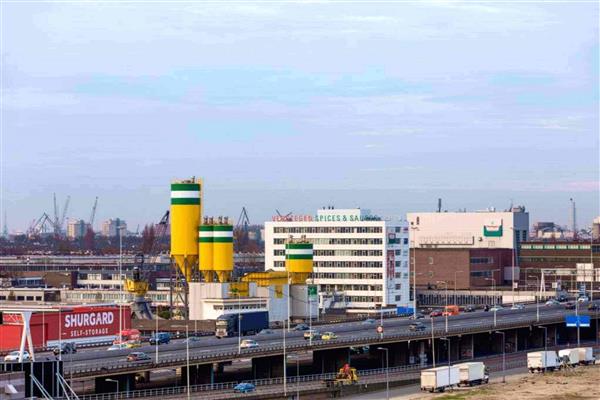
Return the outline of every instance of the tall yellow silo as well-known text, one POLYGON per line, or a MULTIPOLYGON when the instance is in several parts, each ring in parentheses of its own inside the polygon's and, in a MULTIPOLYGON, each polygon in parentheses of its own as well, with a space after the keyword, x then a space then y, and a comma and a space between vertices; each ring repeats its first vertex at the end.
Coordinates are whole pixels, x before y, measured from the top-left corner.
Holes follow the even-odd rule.
POLYGON ((286 270, 289 274, 291 284, 305 284, 306 280, 313 269, 313 244, 303 239, 295 241, 290 239, 285 245, 285 260, 286 270))
POLYGON ((197 241, 198 229, 201 220, 202 189, 201 180, 193 178, 188 180, 180 180, 171 183, 171 208, 170 212, 171 234, 171 255, 188 283, 192 278, 193 269, 197 262, 198 258, 198 245, 197 241))
POLYGON ((198 227, 198 237, 199 259, 199 269, 204 277, 205 282, 213 282, 214 278, 214 267, 213 244, 213 226, 212 219, 205 218, 203 224, 198 227))
POLYGON ((233 226, 229 223, 229 219, 226 217, 224 218, 220 217, 213 227, 213 246, 214 270, 220 283, 229 282, 234 266, 233 257, 233 226))

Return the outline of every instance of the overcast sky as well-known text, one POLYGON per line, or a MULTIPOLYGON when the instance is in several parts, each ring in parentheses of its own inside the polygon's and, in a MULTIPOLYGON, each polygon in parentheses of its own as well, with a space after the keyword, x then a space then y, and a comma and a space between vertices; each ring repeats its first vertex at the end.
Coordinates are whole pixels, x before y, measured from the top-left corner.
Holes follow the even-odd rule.
POLYGON ((52 192, 62 201, 71 194, 70 217, 88 219, 95 195, 100 197, 96 222, 115 216, 126 219, 131 229, 160 218, 169 205, 169 181, 196 175, 205 179, 205 214, 238 216, 243 205, 247 207, 252 223, 262 223, 278 211, 312 215, 316 208, 332 203, 338 208, 359 206, 387 216, 434 209, 439 196, 447 209, 507 208, 511 202, 527 205, 532 219, 569 223, 569 197, 577 201, 579 226, 589 225, 591 217, 598 215, 599 79, 598 2, 487 2, 339 3, 331 2, 261 3, 243 2, 193 3, 187 2, 139 3, 79 1, 68 3, 3 3, 2 196, 10 230, 24 230, 33 218, 52 210, 52 192))

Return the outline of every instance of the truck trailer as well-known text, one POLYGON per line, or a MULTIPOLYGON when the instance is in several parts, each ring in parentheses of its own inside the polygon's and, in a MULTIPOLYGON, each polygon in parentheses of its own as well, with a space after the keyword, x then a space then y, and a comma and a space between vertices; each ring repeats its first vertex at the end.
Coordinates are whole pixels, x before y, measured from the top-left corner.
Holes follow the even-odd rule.
POLYGON ((579 364, 579 352, 577 348, 567 348, 569 349, 565 349, 559 350, 558 355, 561 359, 561 361, 565 362, 566 364, 571 366, 575 366, 579 364))
POLYGON ((241 330, 241 336, 256 334, 263 329, 267 329, 269 325, 268 311, 258 311, 256 312, 248 312, 239 314, 240 319, 238 319, 238 314, 225 314, 217 318, 216 323, 216 330, 215 334, 217 338, 229 337, 234 336, 238 336, 238 329, 241 330))
POLYGON ((531 352, 527 354, 527 366, 530 372, 532 373, 536 371, 540 372, 551 371, 559 368, 559 361, 557 355, 555 351, 539 351, 537 352, 531 352))
POLYGON ((593 354, 593 348, 591 347, 581 347, 577 348, 579 355, 579 363, 583 365, 587 365, 594 364, 595 362, 595 358, 593 354))
POLYGON ((468 386, 479 385, 489 382, 489 376, 487 372, 487 368, 483 362, 467 362, 456 365, 459 369, 459 380, 460 378, 459 386, 464 385, 468 386))
POLYGON ((421 371, 421 390, 425 391, 426 390, 432 392, 432 393, 438 391, 443 392, 446 388, 450 388, 459 384, 460 380, 459 375, 459 367, 455 365, 450 367, 446 366, 434 368, 421 371))

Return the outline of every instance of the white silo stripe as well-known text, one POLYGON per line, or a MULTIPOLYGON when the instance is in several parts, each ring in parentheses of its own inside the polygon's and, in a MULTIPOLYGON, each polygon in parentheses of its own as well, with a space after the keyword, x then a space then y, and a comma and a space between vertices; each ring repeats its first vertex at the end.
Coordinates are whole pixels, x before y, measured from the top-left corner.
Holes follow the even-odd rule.
POLYGON ((198 191, 171 191, 171 198, 200 198, 200 192, 198 191))
POLYGON ((199 237, 213 237, 213 232, 211 231, 199 231, 199 237))
POLYGON ((313 254, 313 250, 311 249, 286 249, 286 254, 295 255, 311 255, 313 254))
POLYGON ((231 231, 213 231, 213 237, 233 237, 233 232, 231 231))

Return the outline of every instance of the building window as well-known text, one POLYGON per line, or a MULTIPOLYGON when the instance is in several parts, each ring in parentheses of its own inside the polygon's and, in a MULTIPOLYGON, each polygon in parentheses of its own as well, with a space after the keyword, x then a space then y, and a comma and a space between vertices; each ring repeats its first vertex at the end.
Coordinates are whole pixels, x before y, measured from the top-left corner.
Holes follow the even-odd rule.
POLYGON ((470 263, 473 264, 492 264, 495 262, 494 261, 493 257, 471 257, 470 259, 470 263))
POLYGON ((433 257, 428 257, 428 263, 429 265, 433 265, 434 264, 434 260, 433 257))
POLYGON ((492 271, 472 271, 470 274, 471 277, 484 278, 488 278, 492 277, 492 271))

